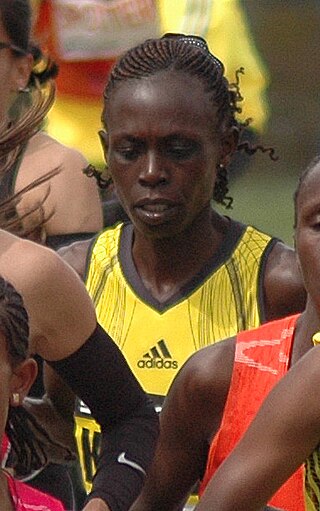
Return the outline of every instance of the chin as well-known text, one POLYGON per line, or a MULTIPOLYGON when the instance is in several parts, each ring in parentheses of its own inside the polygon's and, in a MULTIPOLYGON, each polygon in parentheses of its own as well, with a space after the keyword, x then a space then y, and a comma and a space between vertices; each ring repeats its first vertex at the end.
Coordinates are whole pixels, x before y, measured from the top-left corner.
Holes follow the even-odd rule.
POLYGON ((134 228, 138 231, 147 239, 159 240, 166 239, 176 238, 176 236, 180 234, 183 230, 180 225, 179 227, 175 224, 171 226, 167 224, 153 225, 143 223, 139 222, 133 222, 134 228))

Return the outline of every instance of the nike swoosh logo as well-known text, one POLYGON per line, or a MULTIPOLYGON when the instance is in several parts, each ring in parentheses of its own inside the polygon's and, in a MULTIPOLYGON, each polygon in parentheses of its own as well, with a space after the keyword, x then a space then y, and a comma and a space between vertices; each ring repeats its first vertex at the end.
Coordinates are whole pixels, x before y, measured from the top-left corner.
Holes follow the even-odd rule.
POLYGON ((128 466, 141 472, 145 475, 146 475, 146 473, 144 469, 138 464, 126 458, 126 454, 127 453, 123 452, 121 453, 120 453, 117 459, 118 463, 127 465, 128 466))

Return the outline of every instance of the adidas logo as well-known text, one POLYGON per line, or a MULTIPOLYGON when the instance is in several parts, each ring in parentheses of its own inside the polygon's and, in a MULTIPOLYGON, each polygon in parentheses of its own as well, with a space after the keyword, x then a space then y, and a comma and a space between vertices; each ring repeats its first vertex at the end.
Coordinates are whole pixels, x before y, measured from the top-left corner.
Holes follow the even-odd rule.
POLYGON ((138 360, 137 365, 139 368, 146 369, 178 369, 178 362, 175 360, 173 360, 164 340, 158 341, 156 345, 149 350, 146 354, 144 354, 142 359, 138 360))

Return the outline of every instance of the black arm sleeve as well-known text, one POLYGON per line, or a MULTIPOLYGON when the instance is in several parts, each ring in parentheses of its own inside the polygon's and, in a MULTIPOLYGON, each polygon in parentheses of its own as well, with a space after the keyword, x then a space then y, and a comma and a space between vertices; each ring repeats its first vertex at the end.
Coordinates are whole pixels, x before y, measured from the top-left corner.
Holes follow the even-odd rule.
POLYGON ((104 500, 112 511, 127 511, 140 492, 144 479, 144 474, 151 462, 159 430, 158 418, 151 402, 143 391, 130 369, 125 359, 117 346, 98 324, 93 333, 80 349, 61 361, 48 362, 60 375, 78 396, 87 404, 102 430, 102 445, 96 473, 93 483, 93 489, 88 499, 98 497, 104 500))

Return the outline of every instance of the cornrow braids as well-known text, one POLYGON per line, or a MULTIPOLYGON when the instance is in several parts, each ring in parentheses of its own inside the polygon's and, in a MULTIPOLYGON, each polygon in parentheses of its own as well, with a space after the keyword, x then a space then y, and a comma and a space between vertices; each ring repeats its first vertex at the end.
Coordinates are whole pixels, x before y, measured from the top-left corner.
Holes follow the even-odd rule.
POLYGON ((55 461, 53 453, 59 453, 58 457, 66 462, 76 459, 74 453, 68 448, 58 442, 54 441, 43 427, 39 423, 31 413, 22 406, 16 407, 9 407, 9 411, 6 426, 6 433, 11 445, 10 453, 6 466, 14 470, 15 477, 20 478, 24 478, 34 472, 45 467, 49 461, 55 461))
POLYGON ((3 334, 6 341, 6 347, 12 367, 25 360, 28 356, 29 336, 29 328, 28 315, 23 303, 22 297, 10 283, 0 276, 0 330, 3 334))
POLYGON ((229 84, 224 74, 224 67, 221 61, 211 54, 204 39, 194 36, 186 36, 182 34, 173 34, 169 33, 158 39, 150 39, 131 49, 117 62, 112 71, 104 92, 104 98, 108 100, 112 91, 119 82, 131 79, 137 79, 153 75, 160 71, 172 69, 177 71, 181 71, 199 78, 205 86, 205 92, 209 94, 218 118, 218 124, 222 131, 234 125, 240 129, 243 124, 236 120, 235 113, 242 111, 237 102, 242 100, 238 84, 229 84))
MULTIPOLYGON (((58 443, 52 441, 47 433, 30 413, 21 406, 17 407, 9 407, 9 411, 6 426, 6 433, 10 441, 13 452, 15 463, 14 468, 21 473, 27 474, 31 470, 36 470, 44 466, 47 462, 47 456, 48 444, 63 450, 66 459, 72 459, 73 454, 66 448, 58 443)), ((0 276, 0 330, 5 338, 6 346, 10 363, 13 369, 20 363, 27 359, 28 355, 29 341, 29 324, 28 315, 24 305, 22 297, 12 285, 0 276)))
MULTIPOLYGON (((238 151, 244 151, 249 155, 253 155, 257 150, 266 151, 273 160, 273 148, 265 148, 260 145, 252 146, 247 143, 240 143, 242 133, 252 119, 247 119, 243 122, 236 117, 242 110, 239 104, 243 99, 239 87, 240 75, 244 73, 243 67, 236 72, 236 78, 234 83, 230 83, 225 76, 224 64, 210 52, 205 40, 199 36, 169 33, 158 39, 149 39, 137 46, 129 50, 120 58, 111 71, 104 93, 105 104, 102 116, 105 120, 111 94, 118 84, 127 80, 144 78, 165 70, 171 70, 180 71, 198 78, 203 83, 205 92, 209 97, 214 109, 214 114, 217 120, 217 127, 222 134, 233 128, 237 130, 239 135, 238 151)), ((232 198, 225 196, 228 192, 228 176, 225 172, 221 181, 217 180, 214 191, 213 197, 215 201, 231 208, 232 198)))

